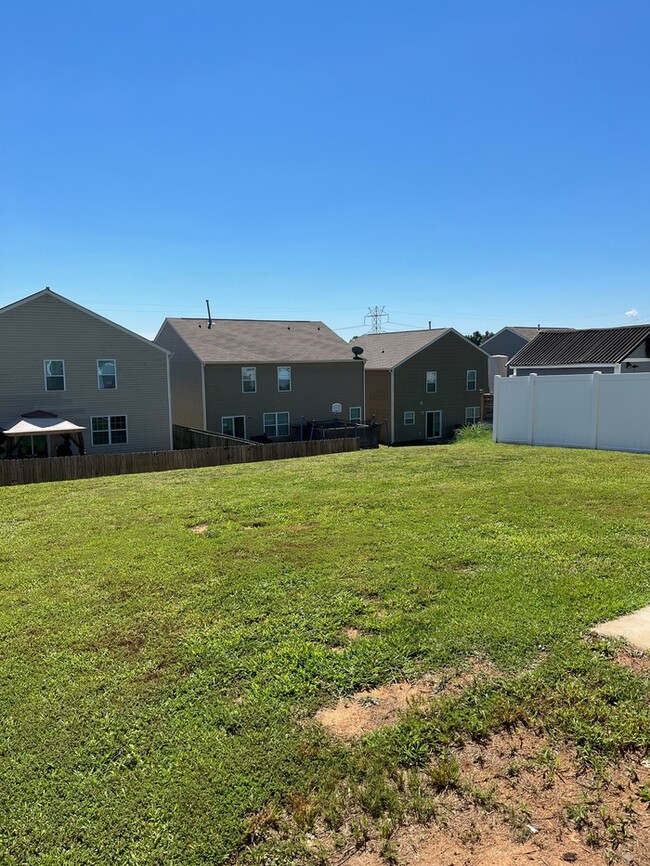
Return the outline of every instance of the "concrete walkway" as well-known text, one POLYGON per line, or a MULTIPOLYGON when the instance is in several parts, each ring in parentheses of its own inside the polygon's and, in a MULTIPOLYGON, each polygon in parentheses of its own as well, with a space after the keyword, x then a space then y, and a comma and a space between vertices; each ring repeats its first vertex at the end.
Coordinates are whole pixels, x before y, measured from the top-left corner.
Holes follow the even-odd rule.
POLYGON ((601 624, 591 629, 594 633, 603 636, 623 638, 640 650, 650 651, 650 605, 649 605, 633 613, 601 624))

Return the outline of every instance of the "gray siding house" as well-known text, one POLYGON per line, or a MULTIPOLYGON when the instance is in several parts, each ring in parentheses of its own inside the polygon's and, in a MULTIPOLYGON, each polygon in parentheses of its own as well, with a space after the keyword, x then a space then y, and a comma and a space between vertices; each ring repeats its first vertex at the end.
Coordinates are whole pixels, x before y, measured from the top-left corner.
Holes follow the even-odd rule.
POLYGON ((570 330, 563 328, 544 328, 540 326, 534 327, 506 326, 490 338, 481 344, 481 348, 490 355, 504 355, 509 359, 536 337, 542 331, 556 332, 570 330))
POLYGON ((363 348, 366 361, 366 415, 380 423, 387 421, 387 428, 382 435, 382 440, 392 443, 441 441, 450 437, 455 427, 477 422, 480 417, 481 392, 488 392, 488 355, 453 328, 363 335, 358 341, 363 348))
POLYGON ((594 372, 617 373, 650 372, 650 325, 631 325, 611 328, 584 329, 561 332, 540 332, 532 341, 517 352, 509 361, 509 370, 512 375, 519 376, 535 373, 539 375, 557 375, 594 372))
MULTIPOLYGON (((172 449, 172 440, 167 351, 148 340, 82 307, 47 288, 0 310, 0 429, 8 429, 20 416, 36 413, 51 413, 84 428, 83 436, 86 453, 115 453, 172 449)), ((34 436, 33 441, 22 443, 22 453, 54 454, 58 436, 34 436)))
POLYGON ((342 404, 339 418, 361 421, 364 417, 364 361, 355 359, 349 345, 320 321, 280 321, 167 318, 154 341, 172 352, 170 364, 173 422, 183 426, 246 438, 265 435, 272 440, 289 439, 303 421, 331 419, 333 404, 342 404))

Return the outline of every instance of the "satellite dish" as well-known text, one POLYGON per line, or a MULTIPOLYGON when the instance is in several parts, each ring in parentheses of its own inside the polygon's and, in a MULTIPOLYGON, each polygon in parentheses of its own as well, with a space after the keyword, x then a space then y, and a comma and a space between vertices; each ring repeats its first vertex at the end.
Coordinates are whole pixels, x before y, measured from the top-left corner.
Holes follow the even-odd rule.
POLYGON ((353 346, 351 350, 356 360, 357 359, 363 354, 363 348, 359 346, 353 346))
POLYGON ((340 414, 342 411, 342 404, 338 403, 333 403, 331 408, 332 414, 337 415, 335 414, 340 414))

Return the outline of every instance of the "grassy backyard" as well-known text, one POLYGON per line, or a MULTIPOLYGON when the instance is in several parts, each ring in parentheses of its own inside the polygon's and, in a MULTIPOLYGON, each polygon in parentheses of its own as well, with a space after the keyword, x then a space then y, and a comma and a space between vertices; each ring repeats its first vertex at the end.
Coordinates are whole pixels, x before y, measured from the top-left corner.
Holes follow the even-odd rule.
MULTIPOLYGON (((437 820, 440 796, 449 789, 489 810, 488 795, 464 783, 457 756, 462 743, 484 742, 491 733, 518 727, 542 732, 550 749, 570 748, 576 761, 601 778, 627 753, 643 757, 650 748, 649 683, 647 675, 615 663, 616 646, 582 638, 592 624, 650 603, 649 456, 494 445, 479 435, 448 447, 394 449, 255 465, 6 488, 0 494, 1 609, 0 704, 0 863, 83 864, 323 863, 377 838, 385 862, 400 862, 390 841, 401 825, 437 820), (395 724, 354 740, 337 740, 312 718, 318 709, 365 688, 457 671, 478 671, 466 687, 409 709, 395 724)), ((628 830, 611 821, 601 832, 588 813, 566 811, 575 832, 592 831, 591 846, 614 859, 628 830)), ((650 788, 638 782, 638 803, 650 801, 650 788)), ((510 825, 521 832, 521 818, 512 813, 510 825)))

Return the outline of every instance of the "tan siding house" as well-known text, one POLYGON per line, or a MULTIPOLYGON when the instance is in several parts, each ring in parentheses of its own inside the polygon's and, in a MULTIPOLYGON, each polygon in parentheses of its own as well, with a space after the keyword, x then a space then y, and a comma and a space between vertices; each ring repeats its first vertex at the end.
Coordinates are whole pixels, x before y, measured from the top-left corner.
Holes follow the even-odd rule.
POLYGON ((340 419, 364 419, 364 391, 363 360, 355 360, 349 345, 321 322, 206 319, 166 319, 155 341, 172 352, 171 365, 172 408, 174 423, 247 438, 265 435, 274 440, 294 438, 301 421, 321 421, 332 418, 332 405, 341 404, 340 419))
MULTIPOLYGON (((0 425, 7 425, 23 414, 41 411, 52 413, 85 428, 83 435, 87 453, 116 453, 172 449, 168 370, 168 353, 150 341, 46 289, 0 310, 0 425)), ((47 445, 51 457, 57 441, 49 441, 47 445)))
POLYGON ((379 423, 387 420, 381 439, 392 443, 411 442, 438 442, 451 437, 454 428, 479 419, 481 391, 488 391, 488 355, 454 329, 432 330, 369 334, 360 339, 366 361, 367 414, 379 423))

